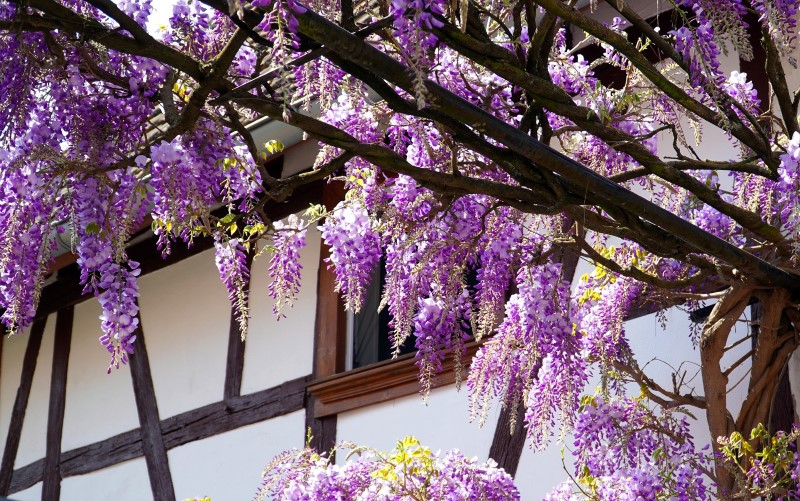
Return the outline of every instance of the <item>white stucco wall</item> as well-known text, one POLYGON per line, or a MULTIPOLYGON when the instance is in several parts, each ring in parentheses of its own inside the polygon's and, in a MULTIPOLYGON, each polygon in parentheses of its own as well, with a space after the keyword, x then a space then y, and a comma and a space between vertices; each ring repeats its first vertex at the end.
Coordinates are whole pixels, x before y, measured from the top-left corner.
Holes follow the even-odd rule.
POLYGON ((110 357, 106 349, 97 341, 101 334, 99 317, 101 310, 98 301, 90 300, 75 306, 71 348, 68 368, 65 413, 62 440, 62 450, 68 450, 93 443, 139 427, 138 419, 129 367, 124 365, 110 374, 106 373, 110 357))
MULTIPOLYGON (((140 501, 151 496, 146 463, 144 458, 137 458, 105 469, 78 476, 69 477, 62 480, 61 485, 61 500, 102 500, 125 501, 140 501)), ((14 499, 18 498, 19 494, 15 494, 14 499)), ((31 497, 31 501, 37 498, 31 497)))
MULTIPOLYGON (((453 384, 447 387, 432 389, 427 406, 423 401, 422 396, 416 394, 340 414, 337 423, 337 441, 345 440, 380 450, 391 450, 397 441, 408 435, 413 435, 432 450, 457 448, 469 457, 476 456, 482 460, 487 459, 497 420, 497 409, 491 410, 483 427, 479 427, 477 422, 469 422, 468 392, 465 386, 459 393, 453 384)), ((339 455, 336 460, 342 461, 339 455)))
MULTIPOLYGON (((49 400, 49 394, 53 357, 53 348, 56 314, 48 317, 36 366, 30 395, 23 425, 15 467, 20 467, 44 457, 45 450, 49 400)), ((26 337, 18 336, 17 342, 27 343, 26 337)))
POLYGON ((308 229, 306 241, 307 245, 301 254, 302 278, 300 293, 293 307, 284 309, 285 318, 277 319, 272 311, 273 301, 268 294, 268 277, 269 255, 265 254, 255 259, 251 275, 252 283, 250 299, 251 317, 245 353, 242 387, 242 395, 278 385, 287 380, 305 376, 311 373, 313 360, 313 341, 316 310, 317 280, 320 246, 320 233, 314 226, 308 229))
POLYGON ((265 466, 274 456, 283 451, 303 447, 305 415, 303 410, 244 427, 200 441, 190 443, 170 450, 168 455, 177 500, 189 498, 208 496, 214 501, 229 501, 251 499, 260 485, 261 474, 265 466))
POLYGON ((163 419, 222 399, 230 317, 230 305, 226 290, 220 279, 214 260, 213 250, 208 250, 173 265, 140 278, 140 296, 141 319, 160 416, 163 419))

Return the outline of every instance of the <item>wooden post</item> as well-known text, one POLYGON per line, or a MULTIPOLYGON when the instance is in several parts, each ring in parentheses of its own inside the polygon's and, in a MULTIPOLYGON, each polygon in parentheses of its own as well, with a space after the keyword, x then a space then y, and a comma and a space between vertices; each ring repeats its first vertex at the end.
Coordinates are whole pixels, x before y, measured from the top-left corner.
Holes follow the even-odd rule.
POLYGON ((61 477, 60 464, 61 446, 66 396, 66 385, 68 365, 70 351, 74 310, 74 306, 69 306, 58 311, 56 319, 54 347, 50 391, 50 397, 46 438, 46 451, 43 475, 42 499, 51 500, 56 500, 60 498, 61 477))
POLYGON ((496 461, 510 476, 515 476, 519 463, 526 437, 524 422, 525 407, 520 403, 515 410, 509 407, 504 408, 501 412, 498 420, 489 453, 489 457, 496 461), (512 413, 516 414, 516 419, 513 434, 510 427, 512 413))
MULTIPOLYGON (((247 333, 242 333, 240 329, 240 324, 236 316, 236 311, 232 304, 231 308, 229 332, 225 378, 224 385, 223 400, 228 400, 241 394, 241 390, 246 342, 245 337, 247 333)), ((247 254, 247 262, 246 264, 248 271, 252 271, 253 252, 247 254)), ((249 300, 250 280, 248 278, 245 288, 249 300)))
POLYGON ((139 417, 142 447, 146 462, 153 496, 156 500, 172 501, 176 500, 169 466, 167 452, 164 442, 152 377, 144 338, 141 320, 136 332, 137 337, 134 347, 135 352, 130 356, 130 368, 137 409, 139 417))
MULTIPOLYGON (((329 248, 321 243, 318 273, 317 290, 317 301, 314 340, 314 350, 312 380, 345 371, 346 333, 346 319, 343 302, 335 290, 335 273, 328 269, 329 248)), ((306 410, 306 426, 312 437, 310 445, 320 452, 330 450, 336 442, 337 426, 337 416, 333 415, 318 418, 314 417, 315 398, 307 393, 305 402, 306 410)), ((344 187, 342 183, 331 183, 323 189, 323 202, 327 209, 332 209, 338 201, 344 199, 344 187)))
POLYGON ((46 321, 46 317, 34 322, 28 337, 28 341, 23 360, 20 382, 11 416, 2 462, 0 466, 0 495, 8 495, 14 466, 18 450, 23 424, 31 389, 37 360, 40 349, 46 321))

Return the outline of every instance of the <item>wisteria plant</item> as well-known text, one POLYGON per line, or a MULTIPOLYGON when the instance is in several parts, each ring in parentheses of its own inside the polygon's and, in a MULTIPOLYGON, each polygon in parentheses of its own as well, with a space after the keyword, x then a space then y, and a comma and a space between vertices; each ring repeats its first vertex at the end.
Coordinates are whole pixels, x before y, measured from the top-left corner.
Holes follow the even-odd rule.
MULTIPOLYGON (((152 0, 1 0, 0 15, 0 300, 3 322, 12 333, 31 325, 59 240, 70 241, 85 292, 96 295, 102 307, 102 344, 110 354, 110 372, 135 354, 139 265, 126 254, 130 237, 150 225, 163 253, 202 238, 213 239, 217 264, 243 330, 247 327, 251 255, 267 252, 276 315, 282 315, 301 287, 299 258, 309 224, 319 223, 346 307, 358 312, 375 268, 385 262, 386 280, 381 306, 389 311, 394 348, 414 338, 423 393, 447 356, 461 361, 470 335, 483 342, 466 378, 473 418, 481 422, 497 401, 511 417, 519 414, 531 446, 545 448, 557 433, 574 436, 575 481, 557 488, 549 499, 692 499, 791 496, 797 479, 791 423, 776 423, 772 409, 788 359, 799 345, 800 129, 798 122, 798 0, 680 0, 648 1, 510 0, 177 0, 163 25, 152 19, 152 0), (713 302, 697 331, 686 333, 699 351, 698 385, 681 365, 665 384, 637 357, 624 321, 675 306, 696 309, 713 302), (252 126, 261 116, 297 127, 321 146, 313 169, 281 177, 267 167, 274 157, 253 139, 252 126), (342 200, 285 222, 270 221, 268 207, 293 197, 300 186, 323 180, 346 187, 342 200), (695 444, 686 416, 699 416, 713 439, 710 444, 695 444), (752 330, 734 330, 749 303, 758 302, 752 330), (707 153, 702 140, 714 134, 725 152, 707 153), (747 391, 740 405, 727 396, 740 383, 747 391), (749 347, 737 362, 723 357, 741 347, 749 347), (576 276, 581 258, 595 271, 576 276)), ((287 460, 322 483, 342 473, 322 458, 306 451, 287 460)), ((441 480, 474 467, 468 460, 431 455, 441 480)), ((349 467, 366 489, 378 488, 372 467, 358 461, 349 467)))
POLYGON ((345 443, 321 454, 310 448, 285 452, 274 459, 265 469, 263 483, 255 497, 257 501, 269 500, 284 501, 304 499, 313 500, 391 501, 463 500, 470 499, 492 501, 519 501, 519 495, 511 477, 491 461, 481 464, 474 458, 468 458, 457 450, 433 452, 414 437, 409 436, 399 441, 392 451, 384 452, 345 443), (347 460, 341 465, 332 461, 334 454, 347 455, 347 460))

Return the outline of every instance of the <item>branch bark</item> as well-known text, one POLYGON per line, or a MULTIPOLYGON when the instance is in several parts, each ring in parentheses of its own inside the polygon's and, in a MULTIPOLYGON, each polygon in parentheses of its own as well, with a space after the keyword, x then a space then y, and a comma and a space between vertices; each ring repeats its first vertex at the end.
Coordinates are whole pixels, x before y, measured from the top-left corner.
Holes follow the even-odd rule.
MULTIPOLYGON (((712 439, 712 446, 715 453, 719 453, 720 449, 716 438, 729 436, 735 429, 735 424, 727 406, 728 379, 721 367, 721 361, 730 332, 748 304, 753 288, 747 284, 736 284, 730 288, 714 307, 703 328, 699 345, 702 364, 701 371, 706 403, 706 415, 712 439)), ((718 494, 723 498, 731 492, 734 486, 734 479, 731 473, 721 461, 717 461, 715 468, 718 486, 718 494)))

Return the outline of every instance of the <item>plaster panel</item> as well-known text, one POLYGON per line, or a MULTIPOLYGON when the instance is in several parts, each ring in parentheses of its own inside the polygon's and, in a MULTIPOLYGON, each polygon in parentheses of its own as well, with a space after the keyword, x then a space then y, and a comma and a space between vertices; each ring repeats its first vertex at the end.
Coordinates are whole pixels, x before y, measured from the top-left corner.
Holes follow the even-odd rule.
MULTIPOLYGON (((569 479, 569 475, 573 475, 571 456, 568 448, 561 442, 555 441, 547 448, 540 451, 532 449, 527 442, 521 455, 515 480, 516 485, 520 493, 520 499, 524 500, 539 501, 549 492, 561 483, 569 479), (562 449, 564 449, 563 455, 564 459, 562 462, 562 449)), ((568 444, 573 440, 567 437, 564 442, 568 444)))
POLYGON ((38 501, 42 499, 42 481, 33 486, 20 492, 11 494, 13 501, 38 501))
POLYGON ((23 360, 29 337, 29 328, 22 334, 11 337, 3 336, 2 341, 2 359, 0 363, 0 446, 4 446, 6 441, 12 412, 20 382, 23 360))
POLYGON ((53 357, 53 347, 56 315, 52 314, 47 319, 33 380, 30 396, 21 434, 19 449, 14 467, 19 468, 44 457, 46 449, 46 436, 49 402, 50 387, 53 357))
POLYGON ((222 399, 230 315, 230 303, 215 264, 213 250, 209 250, 141 278, 139 303, 141 310, 141 320, 147 347, 160 415, 163 419, 222 399))
POLYGON ((177 499, 182 499, 208 496, 215 501, 251 499, 259 487, 263 468, 274 456, 289 449, 302 447, 304 442, 305 411, 298 411, 293 413, 241 428, 200 441, 190 443, 170 450, 168 456, 177 499))
MULTIPOLYGON (((691 329, 699 327, 691 325, 688 312, 677 308, 671 308, 665 312, 663 318, 666 323, 666 329, 662 328, 660 319, 655 315, 648 315, 625 323, 625 327, 631 348, 640 365, 654 381, 667 388, 672 388, 672 372, 686 373, 684 393, 692 392, 696 395, 703 395, 703 386, 699 372, 700 355, 691 338, 691 329)), ((710 442, 710 438, 704 412, 693 409, 694 418, 689 417, 689 422, 696 445, 701 446, 710 442)), ((639 391, 633 384, 627 394, 635 397, 639 391)), ((728 356, 740 356, 738 350, 728 356)), ((730 399, 735 402, 737 397, 731 394, 730 399)), ((730 408, 737 408, 734 403, 730 408)))
POLYGON ((152 498, 152 494, 145 459, 139 458, 87 474, 65 478, 61 483, 61 501, 104 500, 125 501, 135 501, 152 498))
POLYGON ((288 380, 307 375, 312 372, 313 356, 313 344, 316 308, 317 276, 320 247, 320 233, 313 225, 307 232, 306 245, 301 254, 301 289, 293 307, 284 310, 285 318, 277 319, 272 311, 274 301, 268 294, 268 277, 269 255, 265 254, 255 259, 251 276, 252 284, 250 300, 251 317, 245 355, 242 389, 243 395, 278 385, 288 380))
POLYGON ((95 299, 76 305, 75 309, 71 348, 67 379, 67 392, 62 443, 62 450, 68 450, 102 440, 123 432, 140 427, 136 408, 129 367, 124 365, 108 374, 107 369, 110 357, 106 349, 97 340, 102 334, 99 317, 101 310, 99 303, 95 299))
POLYGON ((487 459, 498 417, 496 405, 490 412, 483 427, 479 427, 477 422, 469 422, 468 413, 468 393, 465 387, 458 392, 454 385, 432 390, 427 406, 420 395, 413 395, 339 414, 337 425, 337 441, 347 440, 363 446, 372 447, 382 451, 391 450, 399 439, 412 434, 432 450, 460 449, 467 457, 477 456, 482 462, 487 459))

